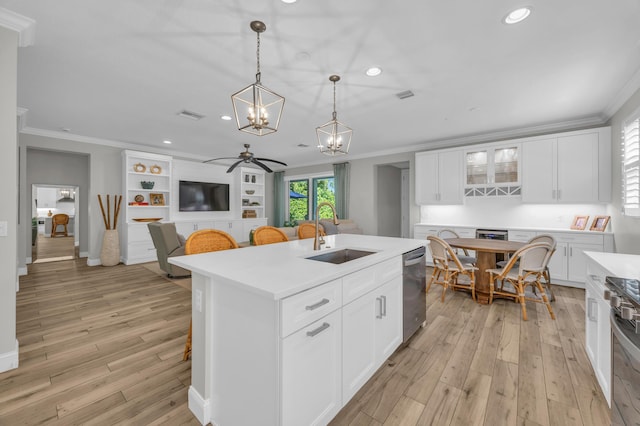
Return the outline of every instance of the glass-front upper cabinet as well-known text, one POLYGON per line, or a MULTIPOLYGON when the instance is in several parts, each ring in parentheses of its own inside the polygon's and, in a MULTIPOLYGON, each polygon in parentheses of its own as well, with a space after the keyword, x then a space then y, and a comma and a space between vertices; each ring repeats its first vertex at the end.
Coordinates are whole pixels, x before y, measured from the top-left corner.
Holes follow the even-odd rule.
POLYGON ((512 145, 466 151, 466 186, 513 185, 519 184, 520 180, 519 169, 519 155, 520 147, 518 143, 512 145))

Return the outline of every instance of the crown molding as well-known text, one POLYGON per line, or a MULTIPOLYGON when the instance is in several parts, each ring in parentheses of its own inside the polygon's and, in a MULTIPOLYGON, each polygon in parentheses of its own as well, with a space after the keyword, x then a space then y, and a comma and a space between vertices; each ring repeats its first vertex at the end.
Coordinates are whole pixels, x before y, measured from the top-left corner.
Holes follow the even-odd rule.
MULTIPOLYGON (((555 133, 582 130, 595 127, 600 127, 606 124, 607 120, 603 116, 599 115, 574 120, 529 127, 472 135, 446 139, 436 139, 386 150, 369 152, 365 154, 340 156, 345 161, 350 161, 385 156, 405 153, 410 152, 417 152, 458 147, 483 143, 496 142, 512 139, 521 139, 555 133)), ((294 168, 315 166, 337 162, 335 157, 327 157, 327 159, 296 165, 294 168)))
POLYGON ((117 141, 92 137, 74 134, 69 132, 48 130, 26 126, 19 133, 25 134, 77 142, 104 146, 108 146, 116 148, 133 150, 154 153, 172 156, 175 159, 179 159, 203 161, 209 158, 201 155, 197 155, 158 148, 152 146, 127 142, 117 141))
POLYGON ((35 42, 35 27, 36 21, 32 19, 14 12, 10 10, 0 7, 0 26, 13 30, 19 33, 18 46, 21 47, 32 46, 35 42))
POLYGON ((603 113, 608 121, 640 88, 640 70, 639 68, 632 77, 623 87, 605 109, 603 113))

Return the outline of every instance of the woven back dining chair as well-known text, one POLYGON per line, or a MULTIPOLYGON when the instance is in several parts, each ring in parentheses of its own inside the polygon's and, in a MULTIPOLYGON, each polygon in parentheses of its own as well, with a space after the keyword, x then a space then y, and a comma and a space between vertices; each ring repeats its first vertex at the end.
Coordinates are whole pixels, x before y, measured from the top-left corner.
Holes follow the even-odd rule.
POLYGON ((440 238, 435 236, 428 236, 429 246, 433 261, 433 271, 425 292, 428 293, 432 284, 437 284, 443 287, 441 301, 444 302, 445 294, 447 288, 458 289, 463 289, 471 291, 472 297, 475 301, 475 272, 477 268, 470 264, 463 264, 460 260, 455 252, 447 242, 440 238), (463 282, 459 279, 464 276, 467 277, 463 282))
POLYGON ((285 242, 289 241, 287 236, 284 232, 277 228, 270 226, 261 226, 255 230, 253 238, 255 245, 263 245, 276 243, 285 242))
MULTIPOLYGON (((467 263, 475 265, 477 261, 476 257, 472 256, 467 249, 451 248, 456 254, 459 259, 463 264, 467 263)), ((437 236, 442 239, 453 238, 460 238, 459 234, 452 230, 447 228, 438 231, 437 236)))
MULTIPOLYGON (((189 236, 185 244, 185 255, 190 255, 238 248, 239 246, 233 237, 223 231, 212 229, 197 230, 189 236)), ((191 320, 182 360, 186 361, 190 356, 192 349, 192 322, 191 320)))
POLYGON ((500 269, 488 269, 490 290, 489 303, 492 303, 494 296, 511 298, 520 303, 521 307, 523 320, 527 320, 526 300, 545 304, 551 317, 555 321, 555 316, 541 281, 550 258, 552 247, 549 243, 540 242, 527 244, 514 253, 505 266, 500 269), (526 293, 527 286, 537 290, 529 295, 526 293))
MULTIPOLYGON (((314 223, 303 223, 298 226, 297 234, 299 239, 315 238, 315 232, 316 228, 314 223)), ((319 236, 327 236, 321 224, 319 227, 319 236)))

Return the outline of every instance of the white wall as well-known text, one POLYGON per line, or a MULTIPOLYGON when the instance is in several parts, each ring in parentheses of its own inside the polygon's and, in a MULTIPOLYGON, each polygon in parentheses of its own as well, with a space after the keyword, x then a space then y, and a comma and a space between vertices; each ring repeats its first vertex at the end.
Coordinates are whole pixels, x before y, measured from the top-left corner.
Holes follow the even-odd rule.
MULTIPOLYGON (((401 153, 370 158, 351 160, 341 157, 341 161, 348 161, 351 165, 351 180, 349 207, 349 219, 355 220, 363 230, 365 234, 378 235, 378 221, 379 213, 377 209, 378 202, 377 185, 378 166, 405 162, 409 162, 410 176, 410 223, 412 228, 415 223, 419 221, 420 212, 414 197, 415 192, 414 185, 415 176, 414 169, 414 152, 401 153)), ((333 169, 331 164, 326 164, 314 166, 286 169, 285 176, 300 176, 328 171, 332 173, 333 169)))
MULTIPOLYGON (((84 252, 83 238, 86 233, 87 264, 99 264, 100 253, 104 231, 104 226, 98 202, 97 195, 118 194, 122 193, 122 161, 120 148, 22 133, 19 137, 22 156, 26 162, 27 148, 37 148, 39 153, 49 151, 55 148, 56 152, 49 152, 50 158, 64 159, 66 154, 70 154, 72 158, 88 158, 88 180, 82 186, 82 191, 86 190, 86 196, 81 192, 80 202, 86 201, 87 214, 81 216, 80 241, 80 250, 84 252), (86 232, 83 230, 86 224, 86 232)), ((21 179, 20 201, 21 211, 21 218, 23 222, 28 221, 30 227, 21 227, 20 234, 21 248, 19 254, 20 265, 24 266, 27 255, 30 256, 31 210, 31 186, 26 184, 28 179, 25 174, 21 179)), ((65 170, 58 167, 56 161, 52 161, 50 169, 39 171, 58 180, 66 179, 65 170)), ((58 183, 68 183, 62 180, 58 183)), ((73 168, 67 164, 67 168, 73 168)))
POLYGON ((616 246, 616 250, 621 253, 640 254, 640 218, 627 217, 621 214, 622 199, 621 192, 621 140, 622 122, 632 113, 640 107, 640 90, 638 90, 614 115, 610 121, 610 125, 612 130, 612 170, 613 174, 612 179, 613 184, 612 193, 612 201, 607 214, 611 216, 611 225, 612 229, 615 234, 616 246))
MULTIPOLYGON (((4 184, 0 185, 0 197, 3 201, 0 205, 0 222, 7 227, 7 235, 0 238, 0 285, 0 372, 18 367, 18 350, 16 336, 16 293, 18 277, 17 271, 18 225, 18 168, 17 123, 16 117, 17 105, 17 61, 18 33, 4 28, 0 25, 0 139, 3 149, 0 158, 0 181, 4 184)), ((32 223, 29 219, 29 230, 32 223)))

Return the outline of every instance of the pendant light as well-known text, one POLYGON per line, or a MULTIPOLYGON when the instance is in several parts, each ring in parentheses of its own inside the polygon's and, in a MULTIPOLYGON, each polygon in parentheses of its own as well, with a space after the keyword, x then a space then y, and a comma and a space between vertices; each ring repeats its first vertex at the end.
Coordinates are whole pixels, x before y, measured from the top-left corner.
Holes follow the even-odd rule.
POLYGON ((316 128, 318 143, 318 147, 323 154, 332 156, 346 154, 348 153, 353 130, 337 120, 336 103, 336 84, 341 78, 337 75, 333 75, 328 78, 333 84, 333 107, 332 120, 316 128))
POLYGON ((268 89, 261 84, 260 59, 260 34, 266 30, 266 25, 260 21, 252 21, 250 24, 251 29, 257 34, 257 63, 256 82, 252 84, 232 95, 232 100, 235 118, 239 130, 259 136, 263 136, 277 131, 278 129, 285 98, 268 89))

